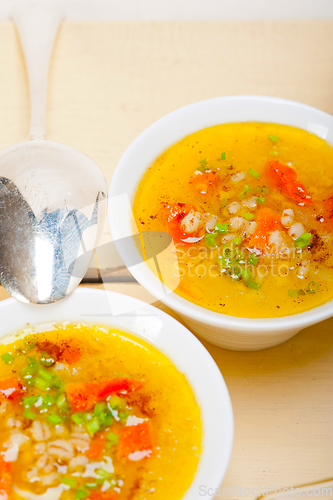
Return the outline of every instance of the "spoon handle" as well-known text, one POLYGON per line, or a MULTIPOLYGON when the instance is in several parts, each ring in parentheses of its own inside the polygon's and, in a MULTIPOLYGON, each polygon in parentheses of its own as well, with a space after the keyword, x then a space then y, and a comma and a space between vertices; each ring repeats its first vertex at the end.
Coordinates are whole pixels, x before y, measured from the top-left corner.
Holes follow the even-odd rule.
POLYGON ((60 22, 63 16, 63 8, 60 2, 35 1, 18 3, 14 6, 12 17, 18 31, 25 59, 28 76, 30 100, 30 128, 29 135, 31 139, 45 139, 45 123, 47 84, 48 77, 49 63, 55 39, 60 22))

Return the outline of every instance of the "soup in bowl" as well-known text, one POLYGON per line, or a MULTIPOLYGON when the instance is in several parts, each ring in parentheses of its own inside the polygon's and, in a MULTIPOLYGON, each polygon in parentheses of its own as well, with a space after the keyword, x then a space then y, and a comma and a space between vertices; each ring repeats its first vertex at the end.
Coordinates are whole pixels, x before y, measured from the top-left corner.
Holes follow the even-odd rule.
MULTIPOLYGON (((185 322, 200 335, 218 345, 238 349, 256 349, 276 345, 305 327, 331 315, 332 309, 330 302, 333 297, 332 274, 333 183, 332 117, 307 106, 278 99, 254 97, 232 97, 203 101, 174 112, 150 127, 131 146, 120 161, 111 184, 110 196, 118 196, 125 192, 125 176, 127 180, 127 192, 132 202, 133 212, 124 210, 116 217, 111 208, 109 214, 112 235, 116 241, 124 230, 141 234, 166 232, 172 236, 173 247, 168 256, 148 260, 146 264, 129 267, 131 271, 143 286, 182 315, 185 322), (162 295, 158 279, 162 280, 166 286, 162 295), (161 149, 155 157, 157 142, 161 149)), ((134 247, 119 245, 119 252, 128 266, 133 262, 134 247)))
POLYGON ((220 373, 210 356, 196 339, 176 321, 152 307, 125 296, 92 290, 77 291, 65 301, 42 309, 20 304, 10 299, 0 304, 4 335, 0 341, 0 421, 2 431, 0 441, 0 496, 4 499, 40 499, 55 500, 72 499, 113 500, 151 498, 189 499, 200 498, 200 485, 207 484, 217 488, 224 476, 232 447, 232 411, 227 391, 220 373), (208 374, 195 374, 194 364, 196 357, 208 374), (110 304, 120 310, 126 309, 128 313, 118 317, 111 314, 110 304), (213 406, 218 413, 209 418, 213 406))

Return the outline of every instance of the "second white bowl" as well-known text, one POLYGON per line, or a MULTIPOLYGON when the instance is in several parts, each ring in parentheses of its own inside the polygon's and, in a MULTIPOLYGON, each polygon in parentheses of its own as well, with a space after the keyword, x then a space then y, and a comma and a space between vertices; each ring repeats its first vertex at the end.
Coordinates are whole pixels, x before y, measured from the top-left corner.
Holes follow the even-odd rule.
POLYGON ((284 124, 299 127, 317 135, 333 144, 333 117, 323 112, 300 103, 276 98, 253 96, 232 96, 212 99, 192 104, 171 113, 153 124, 134 140, 121 158, 112 178, 109 194, 109 220, 111 232, 121 257, 135 278, 154 296, 179 313, 184 321, 195 333, 216 345, 235 350, 255 350, 275 346, 290 338, 304 328, 323 320, 333 315, 332 300, 324 305, 299 314, 271 319, 254 319, 234 317, 213 312, 190 302, 162 286, 160 281, 145 263, 132 264, 141 260, 133 239, 128 238, 132 233, 132 216, 131 203, 142 176, 155 159, 169 147, 186 136, 203 128, 222 123, 256 121, 284 124), (120 243, 126 237, 126 245, 120 243))

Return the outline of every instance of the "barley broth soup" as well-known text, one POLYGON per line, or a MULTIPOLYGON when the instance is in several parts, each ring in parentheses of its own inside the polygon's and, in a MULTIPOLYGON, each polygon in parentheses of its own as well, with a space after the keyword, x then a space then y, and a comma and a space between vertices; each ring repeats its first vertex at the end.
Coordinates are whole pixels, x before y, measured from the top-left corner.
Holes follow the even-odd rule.
POLYGON ((81 499, 106 500, 181 499, 194 478, 201 451, 201 428, 200 411, 187 380, 164 355, 148 344, 121 331, 89 325, 70 324, 54 326, 50 331, 5 337, 0 345, 0 499, 67 500, 81 499))
POLYGON ((147 170, 138 187, 133 206, 135 222, 139 231, 166 231, 171 234, 177 249, 177 266, 170 266, 170 273, 179 273, 180 280, 176 293, 194 303, 216 312, 248 318, 278 317, 302 312, 325 303, 333 298, 333 148, 316 136, 298 128, 282 125, 250 122, 224 124, 204 129, 186 137, 165 151, 147 170))

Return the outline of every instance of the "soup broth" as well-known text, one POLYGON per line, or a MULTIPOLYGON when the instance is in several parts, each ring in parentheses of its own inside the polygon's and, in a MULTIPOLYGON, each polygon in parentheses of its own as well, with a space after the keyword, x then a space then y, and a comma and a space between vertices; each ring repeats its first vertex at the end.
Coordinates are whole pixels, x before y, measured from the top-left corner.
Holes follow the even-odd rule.
MULTIPOLYGON (((289 315, 302 312, 325 303, 333 298, 333 148, 322 139, 301 129, 282 125, 262 123, 230 123, 207 128, 188 136, 165 151, 147 170, 138 187, 133 206, 136 227, 140 231, 166 231, 172 235, 176 248, 179 282, 175 292, 191 302, 216 312, 236 316, 252 318, 269 318, 289 315)), ((170 265, 170 273, 176 273, 175 268, 170 265)))
POLYGON ((186 379, 165 356, 150 345, 121 331, 91 325, 70 324, 54 326, 46 332, 32 333, 3 339, 0 350, 0 500, 15 499, 73 500, 77 499, 106 500, 181 499, 192 481, 198 464, 201 450, 201 427, 200 412, 193 393, 186 379))

